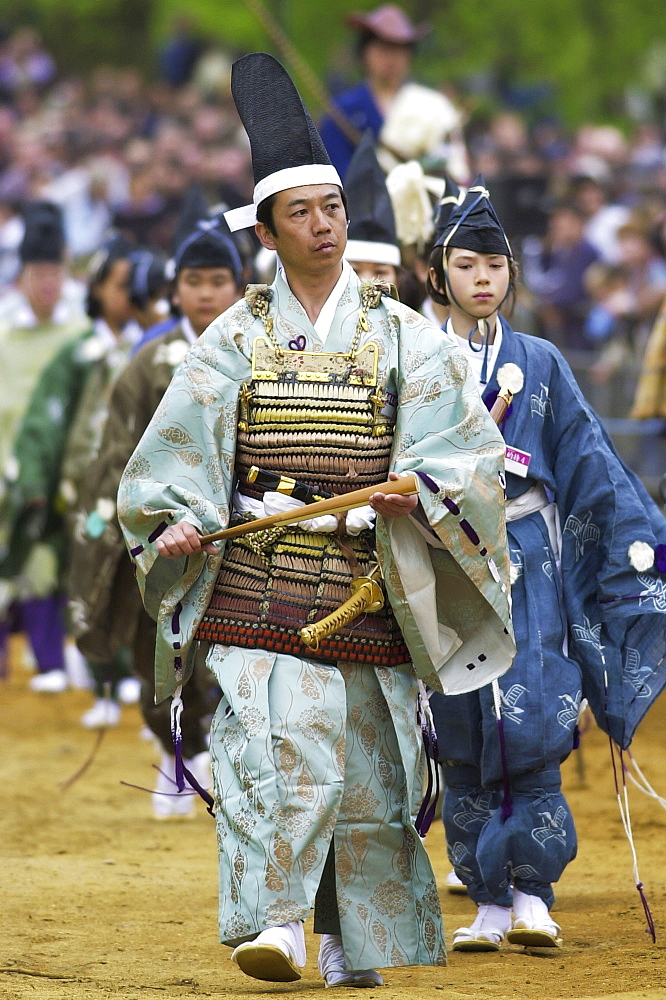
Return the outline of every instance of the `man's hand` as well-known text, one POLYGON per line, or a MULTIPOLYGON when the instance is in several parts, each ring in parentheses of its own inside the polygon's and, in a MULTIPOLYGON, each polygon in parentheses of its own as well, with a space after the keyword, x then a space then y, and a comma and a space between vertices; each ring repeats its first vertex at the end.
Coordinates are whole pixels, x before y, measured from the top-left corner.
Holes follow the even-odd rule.
MULTIPOLYGON (((378 513, 387 518, 392 518, 407 515, 413 512, 419 502, 417 494, 406 496, 398 494, 391 494, 375 493, 370 498, 370 506, 378 513)), ((394 481, 400 479, 396 473, 389 473, 389 479, 394 481)))
MULTIPOLYGON (((159 555, 168 558, 178 558, 194 554, 202 549, 200 534, 194 526, 186 520, 177 524, 169 526, 157 540, 156 545, 159 555)), ((203 550, 211 554, 217 554, 219 551, 215 543, 211 542, 203 546, 203 550)))

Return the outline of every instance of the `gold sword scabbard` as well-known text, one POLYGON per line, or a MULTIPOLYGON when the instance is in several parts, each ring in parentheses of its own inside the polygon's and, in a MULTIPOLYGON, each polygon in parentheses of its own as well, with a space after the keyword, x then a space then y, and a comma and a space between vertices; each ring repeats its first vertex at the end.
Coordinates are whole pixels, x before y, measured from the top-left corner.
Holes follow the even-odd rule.
POLYGON ((378 571, 378 567, 370 576, 358 577, 351 582, 351 595, 341 606, 319 621, 306 626, 299 630, 299 636, 306 646, 313 650, 318 650, 321 641, 333 634, 363 613, 373 613, 378 611, 384 606, 384 598, 381 588, 374 575, 378 571))

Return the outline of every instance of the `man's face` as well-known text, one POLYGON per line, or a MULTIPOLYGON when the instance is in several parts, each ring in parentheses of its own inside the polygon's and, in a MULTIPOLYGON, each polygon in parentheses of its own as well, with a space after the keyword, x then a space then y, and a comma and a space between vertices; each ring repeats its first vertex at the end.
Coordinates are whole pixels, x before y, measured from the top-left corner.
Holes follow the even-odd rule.
POLYGON ((264 246, 277 252, 287 272, 300 273, 307 275, 322 274, 339 268, 347 239, 347 219, 339 187, 329 184, 319 184, 296 187, 277 193, 273 208, 273 233, 263 223, 257 223, 256 228, 257 235, 264 246))
POLYGON ((367 43, 363 53, 363 64, 370 81, 380 87, 393 88, 397 89, 402 85, 410 73, 413 57, 413 49, 411 45, 397 44, 384 41, 377 37, 367 43))
POLYGON ((20 286, 35 314, 40 317, 51 316, 61 296, 65 273, 64 268, 58 263, 34 262, 25 265, 21 273, 20 286))

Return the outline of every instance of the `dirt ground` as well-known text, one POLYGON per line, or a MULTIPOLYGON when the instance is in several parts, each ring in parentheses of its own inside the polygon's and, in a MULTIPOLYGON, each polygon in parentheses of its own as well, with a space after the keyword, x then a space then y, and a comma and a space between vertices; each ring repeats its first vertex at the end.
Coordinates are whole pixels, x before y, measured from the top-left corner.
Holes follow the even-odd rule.
MULTIPOLYGON (((0 897, 4 918, 0 944, 0 998, 42 1000, 123 998, 127 1000, 185 1000, 202 997, 237 997, 251 1000, 273 994, 305 1000, 322 996, 314 940, 303 979, 297 984, 262 984, 240 975, 229 961, 230 951, 217 942, 216 911, 217 878, 214 824, 203 807, 194 820, 159 824, 152 818, 149 795, 121 786, 121 780, 152 786, 156 756, 153 744, 139 739, 140 719, 137 708, 125 709, 119 728, 107 732, 95 761, 84 775, 65 793, 58 786, 83 763, 95 739, 77 721, 92 700, 88 692, 74 691, 59 695, 34 695, 27 687, 30 674, 15 657, 8 682, 0 682, 0 897)), ((382 1000, 434 1000, 437 996, 535 1000, 596 997, 657 1000, 666 988, 666 811, 631 787, 630 798, 640 869, 657 925, 657 945, 651 943, 632 878, 631 857, 618 814, 607 741, 592 727, 583 740, 584 781, 575 755, 566 763, 566 787, 579 830, 579 855, 559 884, 555 916, 563 929, 563 950, 533 952, 506 945, 499 954, 450 954, 448 968, 411 968, 386 971, 382 1000)), ((666 792, 666 699, 654 707, 634 742, 634 755, 659 792, 666 792)), ((449 895, 443 887, 447 866, 441 823, 435 823, 426 841, 440 884, 447 933, 472 919, 473 907, 466 897, 449 895)))

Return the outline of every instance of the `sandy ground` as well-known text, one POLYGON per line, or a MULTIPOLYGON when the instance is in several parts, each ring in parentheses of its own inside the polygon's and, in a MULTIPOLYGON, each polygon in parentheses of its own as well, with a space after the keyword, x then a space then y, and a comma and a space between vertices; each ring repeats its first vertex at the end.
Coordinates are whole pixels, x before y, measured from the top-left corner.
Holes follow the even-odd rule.
MULTIPOLYGON (((65 793, 58 783, 77 771, 95 740, 77 721, 92 699, 88 693, 76 691, 54 696, 32 694, 27 686, 30 674, 15 658, 9 681, 0 683, 0 787, 4 793, 0 813, 0 898, 5 917, 0 942, 0 998, 123 1000, 184 1000, 201 997, 237 997, 249 1000, 270 995, 322 997, 323 986, 316 969, 316 945, 312 939, 304 979, 295 985, 262 984, 241 975, 229 961, 230 951, 217 942, 216 911, 217 875, 214 824, 203 808, 193 820, 160 824, 152 819, 149 796, 121 785, 121 780, 152 786, 156 754, 152 744, 139 739, 140 718, 137 708, 125 709, 119 728, 108 731, 92 767, 65 793)), ((506 945, 499 954, 450 954, 448 968, 411 968, 386 971, 382 1000, 484 997, 525 1000, 596 997, 657 1000, 666 988, 666 814, 658 804, 631 788, 632 816, 641 872, 657 924, 657 945, 650 942, 632 875, 630 851, 620 823, 606 739, 592 727, 583 740, 584 781, 575 755, 566 765, 566 786, 579 830, 579 855, 559 884, 555 916, 563 929, 564 949, 531 953, 506 945)), ((635 756, 660 793, 666 792, 666 700, 652 709, 634 743, 635 756)), ((441 823, 436 823, 426 840, 440 884, 448 940, 454 927, 470 922, 473 911, 468 898, 448 894, 442 885, 447 869, 441 823)))

